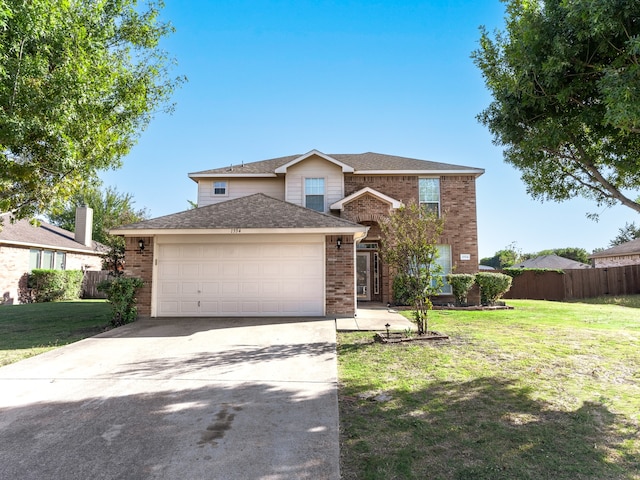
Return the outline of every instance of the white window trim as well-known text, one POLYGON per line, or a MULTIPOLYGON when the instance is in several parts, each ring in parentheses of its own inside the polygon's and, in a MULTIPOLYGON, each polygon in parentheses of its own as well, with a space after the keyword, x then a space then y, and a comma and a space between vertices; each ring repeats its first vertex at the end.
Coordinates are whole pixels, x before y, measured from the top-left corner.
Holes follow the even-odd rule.
MULTIPOLYGON (((419 182, 423 179, 434 179, 438 180, 438 192, 437 211, 438 217, 441 217, 441 182, 439 176, 419 176, 419 182)), ((418 184, 418 199, 419 205, 423 205, 437 203, 435 202, 428 202, 420 200, 420 187, 418 184)))
MULTIPOLYGON (((442 277, 443 287, 440 293, 438 294, 439 296, 450 295, 452 294, 452 290, 451 285, 447 284, 446 279, 447 274, 452 272, 453 266, 452 248, 450 244, 439 244, 437 245, 439 252, 446 247, 448 250, 449 266, 448 264, 449 269, 448 271, 443 267, 442 277)), ((436 264, 442 258, 444 258, 440 254, 436 261, 436 264)))
POLYGON ((303 191, 302 200, 304 208, 308 208, 306 200, 307 195, 306 190, 306 181, 309 179, 323 179, 323 208, 322 213, 327 213, 327 177, 321 176, 311 176, 309 177, 303 177, 303 191))
POLYGON ((212 188, 211 192, 212 196, 217 197, 225 197, 229 196, 229 182, 226 180, 220 180, 218 181, 214 181, 212 184, 212 188), (224 184, 225 193, 217 193, 215 192, 216 188, 216 184, 224 184))

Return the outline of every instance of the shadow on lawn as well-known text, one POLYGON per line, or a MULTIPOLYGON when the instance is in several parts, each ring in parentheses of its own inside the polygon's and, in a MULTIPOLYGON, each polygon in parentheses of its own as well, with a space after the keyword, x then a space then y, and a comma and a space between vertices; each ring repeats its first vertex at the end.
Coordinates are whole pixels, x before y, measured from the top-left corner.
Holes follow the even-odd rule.
POLYGON ((379 403, 351 396, 360 392, 349 391, 349 397, 341 396, 341 436, 344 479, 422 478, 439 479, 612 479, 631 478, 640 468, 640 461, 623 448, 623 442, 637 437, 637 426, 625 425, 625 420, 614 414, 601 404, 586 402, 577 411, 560 411, 545 403, 531 398, 531 392, 511 382, 493 378, 480 378, 469 382, 438 382, 425 389, 412 392, 400 391, 387 392, 392 398, 391 402, 379 403))

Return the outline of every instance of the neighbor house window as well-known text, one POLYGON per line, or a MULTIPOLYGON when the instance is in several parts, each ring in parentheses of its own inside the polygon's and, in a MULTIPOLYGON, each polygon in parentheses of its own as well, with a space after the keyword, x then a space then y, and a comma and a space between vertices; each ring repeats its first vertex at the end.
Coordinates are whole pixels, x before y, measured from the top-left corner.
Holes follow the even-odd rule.
POLYGON ((29 271, 36 269, 46 269, 65 270, 66 258, 66 253, 62 252, 57 252, 49 250, 45 250, 31 249, 30 252, 29 267, 29 271))
POLYGON ((321 212, 325 211, 325 178, 306 178, 304 187, 305 189, 305 206, 307 208, 321 212))
POLYGON ((419 178, 419 203, 426 211, 436 213, 439 217, 440 213, 440 185, 439 178, 419 178))
POLYGON ((216 196, 223 196, 227 195, 227 182, 225 181, 217 181, 219 182, 214 182, 213 189, 213 194, 216 196))

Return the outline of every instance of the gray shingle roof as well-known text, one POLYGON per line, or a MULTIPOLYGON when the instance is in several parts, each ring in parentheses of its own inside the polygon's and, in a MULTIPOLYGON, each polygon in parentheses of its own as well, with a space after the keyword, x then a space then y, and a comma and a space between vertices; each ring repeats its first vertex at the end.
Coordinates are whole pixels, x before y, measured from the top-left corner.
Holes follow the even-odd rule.
POLYGON ((596 258, 614 256, 622 256, 629 255, 640 254, 640 238, 639 238, 613 247, 594 254, 589 257, 592 258, 596 258))
POLYGON ((145 221, 116 228, 113 232, 120 233, 135 230, 230 229, 240 228, 245 229, 283 229, 314 228, 327 229, 346 228, 363 229, 361 225, 330 215, 321 213, 258 193, 253 195, 193 209, 145 221))
POLYGON ((544 255, 538 257, 532 258, 519 263, 513 266, 512 268, 528 268, 551 269, 581 269, 590 268, 592 266, 556 255, 544 255))
MULTIPOLYGON (((410 158, 370 152, 358 154, 331 154, 327 155, 338 161, 354 168, 355 172, 362 171, 425 171, 468 171, 475 174, 481 169, 470 167, 410 158)), ((239 165, 224 167, 191 173, 188 175, 195 178, 199 175, 226 174, 231 175, 273 174, 276 169, 296 159, 302 155, 287 156, 239 165)))
POLYGON ((75 241, 75 237, 74 233, 48 223, 41 221, 39 226, 31 225, 29 221, 25 219, 19 220, 14 223, 11 222, 9 213, 1 215, 3 224, 0 233, 0 244, 4 243, 11 244, 24 244, 58 250, 83 250, 89 253, 101 253, 106 248, 98 242, 93 242, 93 247, 89 247, 75 241))

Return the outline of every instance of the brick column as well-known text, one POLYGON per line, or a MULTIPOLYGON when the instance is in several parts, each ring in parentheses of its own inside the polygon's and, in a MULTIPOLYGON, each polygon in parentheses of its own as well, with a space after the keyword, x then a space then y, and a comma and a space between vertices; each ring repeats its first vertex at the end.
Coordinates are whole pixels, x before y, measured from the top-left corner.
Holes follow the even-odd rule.
POLYGON ((152 281, 153 275, 154 241, 154 237, 125 237, 125 268, 124 275, 131 277, 136 277, 142 279, 144 283, 143 287, 137 291, 137 305, 139 317, 149 317, 151 314, 151 303, 152 281), (139 246, 139 240, 143 240, 144 244, 144 250, 140 251, 139 246))
POLYGON ((326 315, 350 316, 354 316, 356 312, 355 283, 355 247, 354 240, 352 235, 329 235, 325 237, 326 260, 326 315), (337 249, 337 241, 339 237, 341 240, 341 247, 337 249))

